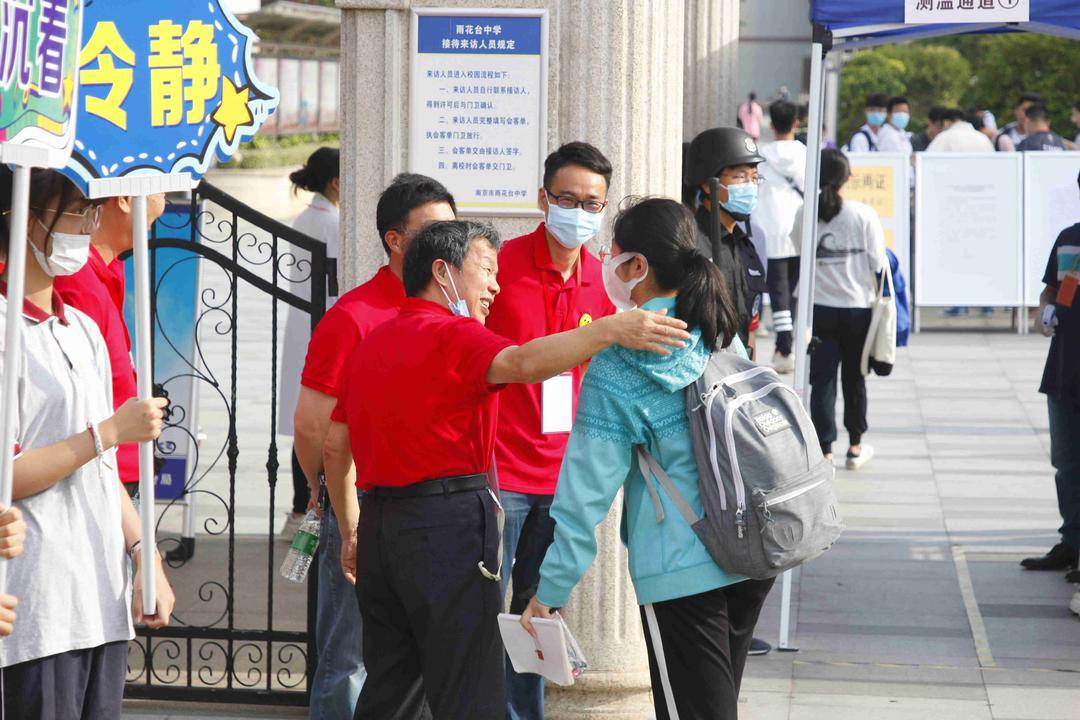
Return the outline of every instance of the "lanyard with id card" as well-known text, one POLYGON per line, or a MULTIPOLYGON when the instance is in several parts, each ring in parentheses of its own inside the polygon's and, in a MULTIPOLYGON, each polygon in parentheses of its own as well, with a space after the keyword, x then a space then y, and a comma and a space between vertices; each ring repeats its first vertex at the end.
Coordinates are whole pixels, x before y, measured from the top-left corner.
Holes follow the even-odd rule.
POLYGON ((1078 253, 1074 261, 1071 269, 1065 273, 1057 294, 1055 301, 1058 305, 1064 308, 1071 308, 1076 297, 1078 286, 1080 283, 1080 253, 1078 253))
MULTIPOLYGON (((572 430, 573 418, 573 396, 574 374, 571 370, 542 382, 541 390, 542 434, 568 433, 572 430)), ((579 257, 576 267, 576 286, 570 294, 566 317, 562 327, 556 329, 555 310, 553 306, 554 299, 543 276, 541 276, 541 285, 544 291, 546 325, 546 332, 550 334, 572 329, 574 324, 572 320, 581 286, 581 261, 579 257)))

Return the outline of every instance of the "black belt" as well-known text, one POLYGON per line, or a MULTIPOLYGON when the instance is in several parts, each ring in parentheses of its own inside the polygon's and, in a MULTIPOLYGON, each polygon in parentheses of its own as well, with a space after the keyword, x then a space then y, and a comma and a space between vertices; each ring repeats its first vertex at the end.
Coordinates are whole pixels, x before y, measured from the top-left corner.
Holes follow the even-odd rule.
POLYGON ((379 498, 415 498, 442 495, 449 495, 463 492, 479 490, 488 487, 488 479, 486 474, 475 474, 449 477, 420 482, 405 486, 397 487, 384 486, 375 488, 364 494, 379 498))

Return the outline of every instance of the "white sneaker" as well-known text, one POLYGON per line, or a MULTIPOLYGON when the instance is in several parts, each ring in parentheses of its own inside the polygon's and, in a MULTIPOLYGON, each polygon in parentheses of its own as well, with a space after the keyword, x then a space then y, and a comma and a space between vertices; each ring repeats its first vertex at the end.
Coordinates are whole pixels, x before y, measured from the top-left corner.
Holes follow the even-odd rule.
POLYGON ((305 517, 305 513, 288 512, 283 528, 279 536, 279 539, 291 542, 299 528, 305 517))
POLYGON ((1074 594, 1069 604, 1069 610, 1076 615, 1080 616, 1080 588, 1074 594))
POLYGON ((795 366, 795 359, 793 354, 783 355, 777 351, 773 357, 772 367, 778 374, 789 374, 794 372, 795 366))
POLYGON ((847 455, 845 464, 846 470, 857 470, 867 463, 874 455, 874 450, 872 446, 866 444, 862 444, 860 454, 856 456, 847 455))

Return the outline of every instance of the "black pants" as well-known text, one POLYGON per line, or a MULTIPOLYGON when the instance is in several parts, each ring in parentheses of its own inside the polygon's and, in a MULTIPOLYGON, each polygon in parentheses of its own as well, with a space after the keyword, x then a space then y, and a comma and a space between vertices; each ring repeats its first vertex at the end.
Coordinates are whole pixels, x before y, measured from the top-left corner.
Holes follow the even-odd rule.
POLYGON ((858 445, 867 429, 867 397, 865 381, 860 369, 861 355, 871 320, 871 310, 858 308, 837 308, 815 305, 813 316, 813 334, 822 341, 811 357, 810 370, 811 398, 811 414, 823 452, 831 452, 831 446, 837 436, 835 417, 837 370, 839 366, 844 404, 844 423, 851 445, 858 445))
POLYGON ((789 355, 792 351, 794 324, 796 309, 796 300, 793 294, 799 279, 800 260, 799 257, 768 259, 767 284, 770 299, 773 321, 777 333, 776 350, 783 355, 789 355))
POLYGON ((484 578, 477 564, 481 562, 493 573, 498 566, 499 541, 494 499, 486 489, 406 499, 364 494, 358 529, 356 590, 363 623, 363 656, 368 674, 355 711, 356 720, 412 720, 422 717, 427 703, 435 720, 504 720, 506 709, 502 640, 496 624, 502 601, 499 582, 484 578))
POLYGON ((3 701, 4 717, 9 720, 96 720, 120 717, 127 667, 128 642, 119 641, 88 649, 66 652, 14 665, 0 670, 3 681, 3 701))
POLYGON ((760 581, 748 580, 701 594, 643 606, 641 612, 649 660, 654 707, 657 720, 735 720, 738 714, 737 702, 744 668, 754 628, 774 579, 760 581))
POLYGON ((310 498, 310 489, 304 472, 301 466, 297 455, 294 448, 291 459, 293 491, 292 510, 295 513, 306 513, 310 498))

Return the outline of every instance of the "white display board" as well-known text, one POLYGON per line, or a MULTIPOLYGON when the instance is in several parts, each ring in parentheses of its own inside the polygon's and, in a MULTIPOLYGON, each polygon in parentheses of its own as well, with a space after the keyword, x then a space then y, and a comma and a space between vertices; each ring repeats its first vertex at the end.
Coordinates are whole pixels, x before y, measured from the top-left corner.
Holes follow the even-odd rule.
POLYGON ((1025 300, 1028 307, 1037 307, 1044 284, 1042 278, 1053 244, 1062 230, 1080 221, 1080 191, 1076 179, 1080 171, 1080 152, 1024 152, 1024 182, 1025 300))
POLYGON ((540 215, 537 195, 542 183, 542 164, 546 145, 548 21, 546 9, 430 9, 413 10, 410 51, 410 119, 409 170, 439 179, 454 194, 460 214, 505 215, 540 215))
POLYGON ((884 231, 886 246, 895 253, 905 278, 911 279, 910 186, 911 159, 907 153, 862 152, 856 153, 845 153, 849 160, 852 175, 842 190, 843 197, 867 204, 877 212, 884 231))
POLYGON ((1019 307, 1023 305, 1023 155, 1019 153, 916 153, 915 302, 920 306, 960 306, 1019 307))

